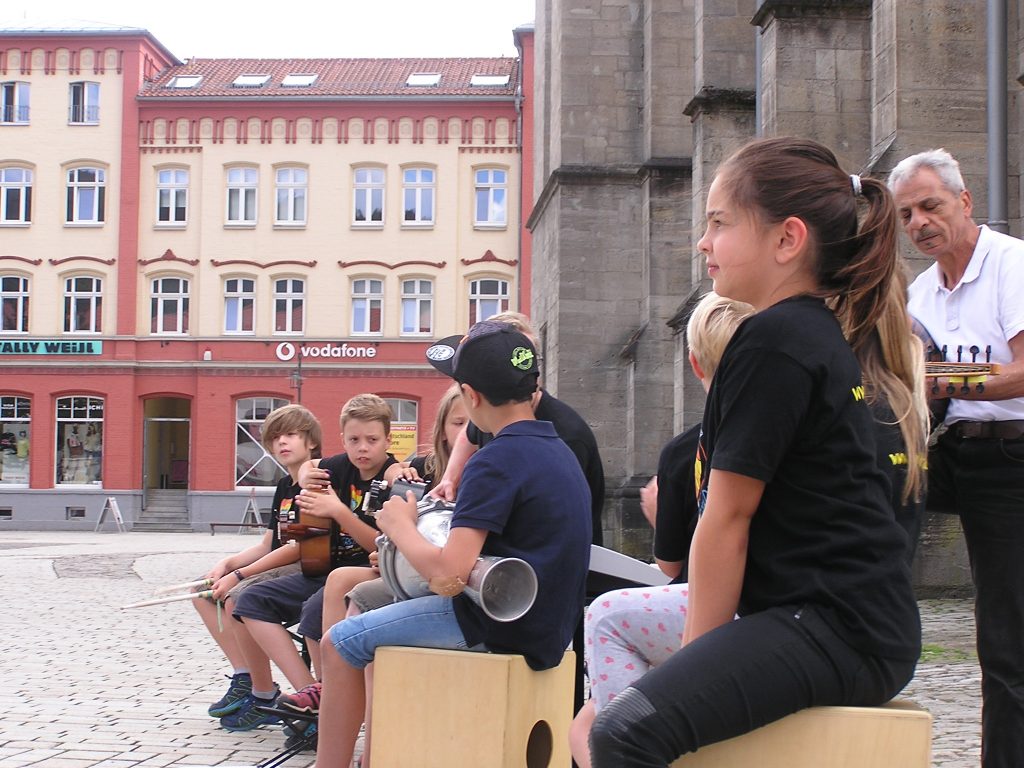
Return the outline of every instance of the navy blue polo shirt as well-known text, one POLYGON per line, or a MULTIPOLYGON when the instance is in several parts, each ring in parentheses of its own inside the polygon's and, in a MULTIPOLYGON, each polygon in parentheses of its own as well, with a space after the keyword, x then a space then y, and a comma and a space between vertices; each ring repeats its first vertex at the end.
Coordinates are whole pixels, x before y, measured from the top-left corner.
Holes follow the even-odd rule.
POLYGON ((507 426, 467 462, 461 482, 451 526, 488 530, 481 554, 520 558, 531 564, 538 578, 538 595, 532 609, 514 622, 495 622, 464 594, 454 600, 455 615, 469 646, 482 643, 491 651, 523 654, 531 668, 539 670, 557 666, 569 644, 583 608, 591 539, 590 491, 578 461, 548 421, 523 420, 507 426))

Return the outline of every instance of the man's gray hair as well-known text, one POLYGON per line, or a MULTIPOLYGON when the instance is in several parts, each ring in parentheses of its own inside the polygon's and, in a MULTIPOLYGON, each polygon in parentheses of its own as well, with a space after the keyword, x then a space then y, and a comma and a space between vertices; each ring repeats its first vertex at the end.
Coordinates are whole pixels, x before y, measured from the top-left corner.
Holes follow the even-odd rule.
POLYGON ((929 169, 938 175, 945 188, 954 195, 958 195, 966 189, 958 162, 947 150, 939 148, 918 153, 904 159, 895 166, 889 175, 888 184, 890 190, 894 190, 897 185, 912 177, 923 168, 929 169))

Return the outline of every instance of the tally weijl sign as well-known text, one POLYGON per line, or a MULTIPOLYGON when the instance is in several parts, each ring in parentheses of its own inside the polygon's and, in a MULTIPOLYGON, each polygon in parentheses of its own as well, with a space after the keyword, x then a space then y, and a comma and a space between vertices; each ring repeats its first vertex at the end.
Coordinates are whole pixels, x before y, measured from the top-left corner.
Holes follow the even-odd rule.
POLYGON ((335 343, 308 345, 304 344, 297 346, 290 342, 283 342, 276 347, 276 357, 282 361, 288 361, 294 359, 298 353, 304 359, 316 358, 327 359, 371 359, 377 356, 377 348, 372 345, 351 345, 347 343, 335 343))
POLYGON ((101 355, 103 342, 99 340, 85 341, 69 341, 44 339, 32 340, 21 340, 17 341, 0 339, 0 355, 101 355))

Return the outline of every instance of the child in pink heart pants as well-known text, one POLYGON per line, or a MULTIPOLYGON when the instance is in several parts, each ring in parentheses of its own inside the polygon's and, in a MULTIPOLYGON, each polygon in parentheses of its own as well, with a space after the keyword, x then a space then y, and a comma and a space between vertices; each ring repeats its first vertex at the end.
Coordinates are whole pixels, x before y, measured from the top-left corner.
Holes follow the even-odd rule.
POLYGON ((597 711, 633 682, 643 676, 650 668, 662 663, 680 647, 688 603, 688 585, 684 583, 652 587, 641 587, 608 592, 589 605, 585 619, 586 659, 591 689, 591 698, 597 711))

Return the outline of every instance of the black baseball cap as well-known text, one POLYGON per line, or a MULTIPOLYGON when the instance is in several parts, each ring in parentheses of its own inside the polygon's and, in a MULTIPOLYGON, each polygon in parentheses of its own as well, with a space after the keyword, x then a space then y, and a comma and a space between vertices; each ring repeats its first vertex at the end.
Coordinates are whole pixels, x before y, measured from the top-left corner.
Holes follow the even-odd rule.
POLYGON ((435 368, 460 383, 466 383, 493 401, 502 402, 530 395, 536 388, 539 371, 536 349, 530 339, 510 324, 487 320, 474 324, 466 335, 455 335, 442 339, 427 349, 426 357, 435 368))

